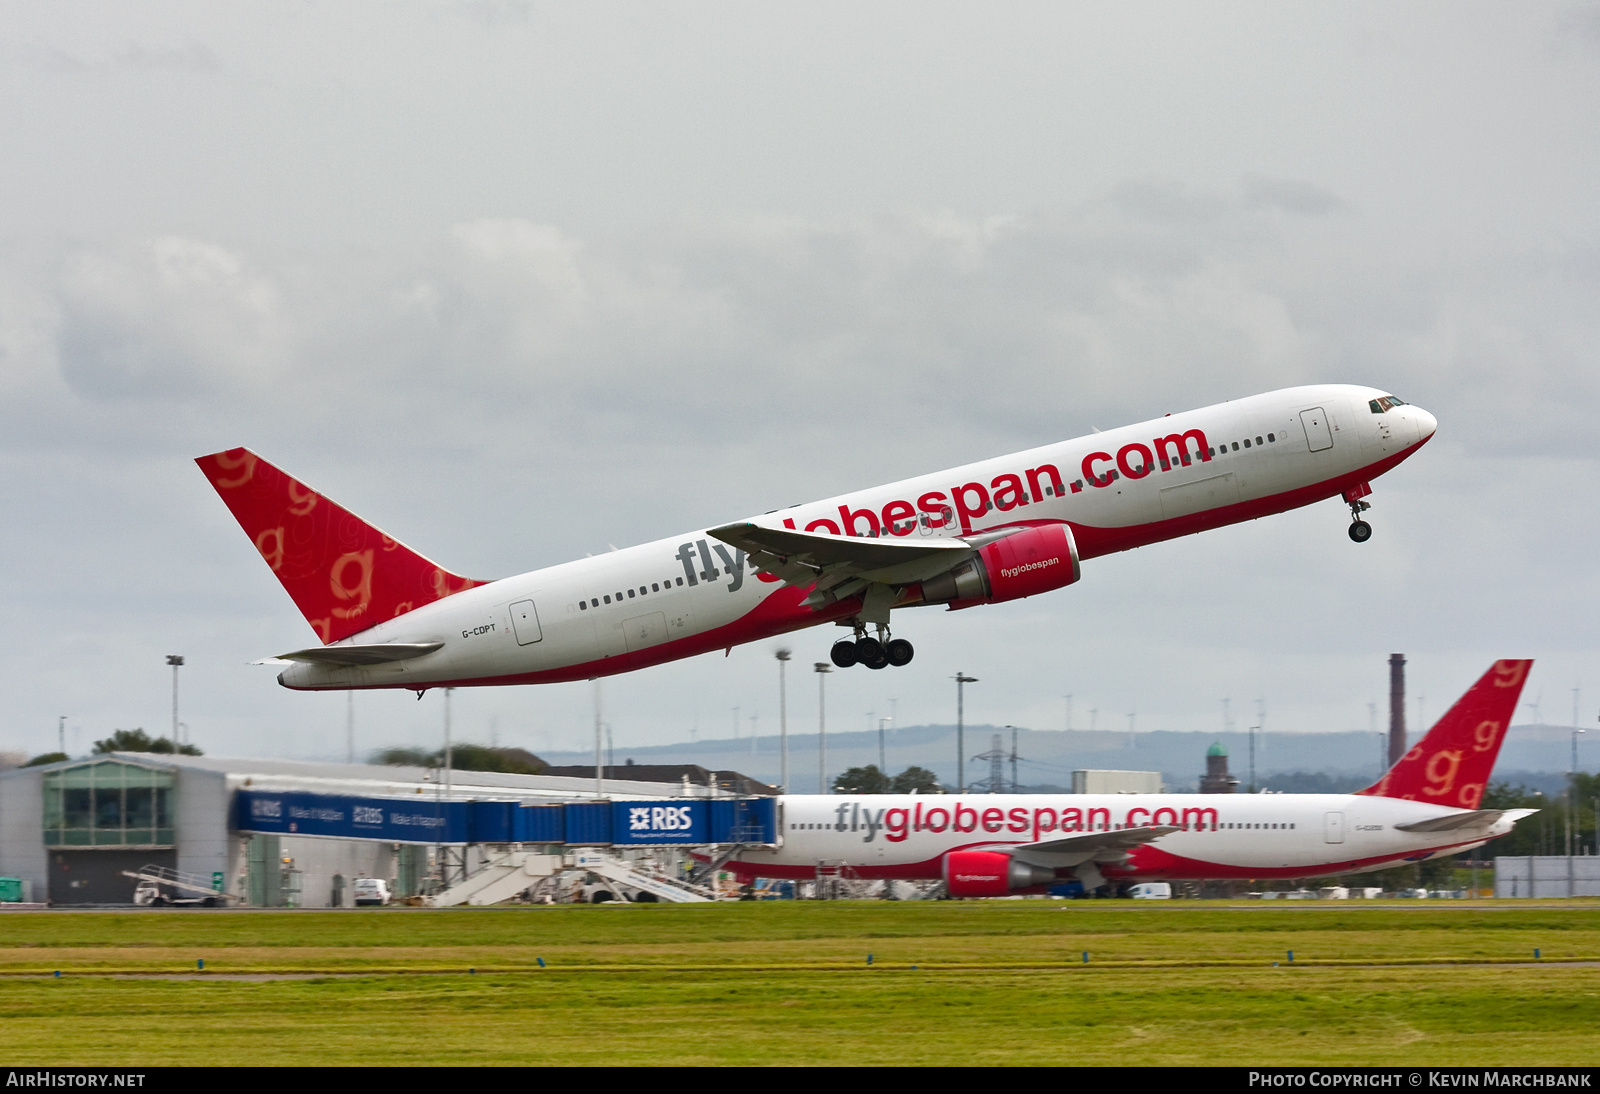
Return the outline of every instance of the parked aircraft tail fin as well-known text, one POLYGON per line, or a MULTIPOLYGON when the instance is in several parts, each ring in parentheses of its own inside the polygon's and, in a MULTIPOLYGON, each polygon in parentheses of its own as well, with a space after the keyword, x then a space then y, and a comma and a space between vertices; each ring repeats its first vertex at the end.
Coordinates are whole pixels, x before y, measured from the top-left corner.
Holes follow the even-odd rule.
POLYGON ((428 603, 484 583, 452 574, 293 478, 247 449, 238 448, 197 458, 198 465, 323 643, 335 642, 428 603))
POLYGON ((1375 784, 1358 794, 1420 801, 1466 809, 1478 808, 1531 666, 1532 660, 1501 660, 1496 662, 1404 756, 1375 784))

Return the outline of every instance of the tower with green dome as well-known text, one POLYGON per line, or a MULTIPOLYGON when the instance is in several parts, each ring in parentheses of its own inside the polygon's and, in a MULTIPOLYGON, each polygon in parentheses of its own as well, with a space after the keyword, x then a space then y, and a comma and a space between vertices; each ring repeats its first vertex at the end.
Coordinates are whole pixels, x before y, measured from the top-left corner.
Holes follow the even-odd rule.
POLYGON ((1206 753, 1206 771, 1199 781, 1200 794, 1212 794, 1233 793, 1241 780, 1229 774, 1227 748, 1218 740, 1210 746, 1206 753))

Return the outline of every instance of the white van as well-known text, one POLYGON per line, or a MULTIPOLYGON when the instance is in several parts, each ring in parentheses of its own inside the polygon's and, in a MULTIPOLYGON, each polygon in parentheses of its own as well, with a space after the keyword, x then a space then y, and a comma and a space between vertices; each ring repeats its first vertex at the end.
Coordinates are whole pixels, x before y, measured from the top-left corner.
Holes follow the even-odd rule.
POLYGON ((1166 882, 1148 882, 1135 885, 1130 889, 1129 894, 1133 899, 1172 899, 1172 893, 1171 884, 1166 882))
POLYGON ((353 885, 353 899, 356 906, 386 905, 390 899, 390 894, 386 883, 383 879, 363 878, 356 878, 353 885))

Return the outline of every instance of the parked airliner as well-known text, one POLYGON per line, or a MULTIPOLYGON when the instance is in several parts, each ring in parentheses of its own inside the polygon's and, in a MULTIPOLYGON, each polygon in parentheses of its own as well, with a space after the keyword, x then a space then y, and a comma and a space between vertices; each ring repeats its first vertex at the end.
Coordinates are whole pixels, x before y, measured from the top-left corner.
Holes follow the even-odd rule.
POLYGON ((1082 561, 1339 497, 1351 508, 1350 538, 1364 543, 1370 482, 1414 453, 1436 431, 1435 417, 1381 390, 1339 384, 1281 390, 1165 417, 494 581, 478 581, 448 572, 242 447, 196 460, 323 644, 279 655, 281 685, 301 690, 480 686, 570 681, 616 674, 826 623, 848 626, 852 635, 832 645, 831 658, 839 667, 905 665, 915 654, 910 642, 889 632, 893 610, 931 604, 958 609, 1045 593, 1079 581, 1082 561))
POLYGON ((814 878, 821 867, 869 879, 943 879, 952 897, 993 897, 1080 883, 1084 892, 1153 880, 1302 878, 1361 872, 1465 851, 1508 832, 1530 809, 1478 809, 1532 661, 1500 660, 1376 784, 1354 794, 891 795, 781 796, 781 844, 770 850, 743 849, 723 867, 742 878, 814 878))

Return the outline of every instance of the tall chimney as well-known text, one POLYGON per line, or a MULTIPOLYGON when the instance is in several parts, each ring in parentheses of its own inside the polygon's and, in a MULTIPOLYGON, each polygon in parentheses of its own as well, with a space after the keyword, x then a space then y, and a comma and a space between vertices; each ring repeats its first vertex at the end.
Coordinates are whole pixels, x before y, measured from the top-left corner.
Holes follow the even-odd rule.
POLYGON ((1390 671, 1390 720, 1388 758, 1391 767, 1403 757, 1407 750, 1407 736, 1405 718, 1405 656, 1395 652, 1389 659, 1390 671))

